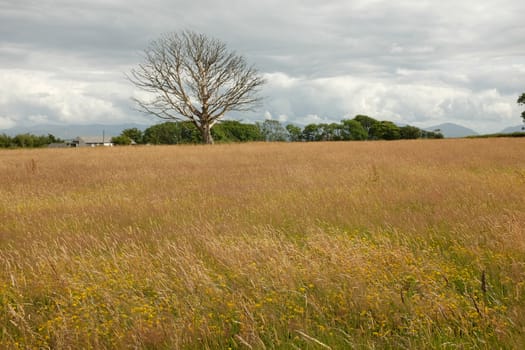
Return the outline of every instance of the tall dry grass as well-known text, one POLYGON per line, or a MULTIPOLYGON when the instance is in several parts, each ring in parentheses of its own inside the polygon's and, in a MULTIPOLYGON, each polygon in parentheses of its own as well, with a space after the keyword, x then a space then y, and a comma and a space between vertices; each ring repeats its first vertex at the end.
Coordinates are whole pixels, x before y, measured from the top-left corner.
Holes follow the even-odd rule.
POLYGON ((251 348, 359 348, 520 348, 525 346, 525 140, 489 139, 386 142, 266 144, 85 149, 11 150, 0 153, 0 348, 156 348, 251 348))

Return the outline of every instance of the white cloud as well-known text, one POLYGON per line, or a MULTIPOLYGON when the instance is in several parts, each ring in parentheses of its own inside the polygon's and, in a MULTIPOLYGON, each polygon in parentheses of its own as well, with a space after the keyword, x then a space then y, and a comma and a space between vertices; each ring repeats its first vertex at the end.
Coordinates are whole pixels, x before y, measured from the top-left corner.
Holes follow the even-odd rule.
POLYGON ((16 122, 10 118, 8 117, 6 117, 0 116, 0 129, 8 129, 15 126, 16 124, 16 122))
POLYGON ((15 70, 11 71, 1 70, 0 77, 3 83, 0 87, 0 109, 10 116, 11 127, 13 123, 20 124, 59 123, 81 124, 102 122, 109 123, 136 121, 141 120, 131 109, 131 100, 129 104, 130 108, 129 113, 115 102, 129 99, 132 89, 126 84, 106 82, 57 79, 53 74, 47 72, 15 70))
POLYGON ((79 123, 136 121, 147 119, 132 110, 131 96, 139 94, 123 77, 130 67, 140 62, 140 50, 164 32, 189 28, 219 38, 258 67, 268 81, 263 93, 266 97, 261 113, 233 116, 246 121, 263 120, 265 109, 275 118, 292 122, 334 121, 360 113, 404 123, 458 122, 478 130, 498 131, 506 126, 521 123, 520 111, 516 103, 517 96, 523 92, 525 77, 525 28, 522 24, 525 2, 517 0, 456 1, 400 0, 395 2, 383 0, 335 1, 323 2, 308 0, 276 1, 235 0, 228 3, 206 0, 154 0, 146 2, 136 0, 88 1, 0 1, 0 60, 2 84, 0 88, 0 125, 46 122, 79 123))
POLYGON ((358 114, 365 114, 381 120, 389 120, 400 123, 431 124, 446 122, 456 122, 481 130, 491 129, 483 125, 496 127, 513 124, 518 111, 514 106, 515 102, 511 96, 503 95, 495 89, 481 91, 477 92, 436 81, 431 83, 397 83, 380 79, 374 80, 344 76, 314 79, 293 79, 280 73, 267 77, 269 88, 267 92, 271 95, 267 102, 271 116, 277 114, 279 110, 286 110, 289 120, 305 123, 337 121, 345 117, 352 117, 358 114), (285 101, 279 96, 287 96, 285 101))
POLYGON ((264 119, 267 120, 272 120, 273 118, 272 114, 268 111, 265 111, 264 115, 264 119))

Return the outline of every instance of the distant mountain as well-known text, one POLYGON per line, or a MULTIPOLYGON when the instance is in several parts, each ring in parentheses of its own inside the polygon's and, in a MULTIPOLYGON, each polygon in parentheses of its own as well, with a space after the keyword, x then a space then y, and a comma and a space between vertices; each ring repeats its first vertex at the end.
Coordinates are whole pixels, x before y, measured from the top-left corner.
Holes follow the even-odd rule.
POLYGON ((442 134, 447 138, 457 138, 469 136, 478 135, 476 131, 457 124, 451 123, 445 123, 434 126, 425 128, 423 129, 430 131, 434 131, 439 129, 442 134))
POLYGON ((102 125, 104 124, 82 125, 59 125, 45 124, 26 127, 15 127, 8 129, 0 130, 0 134, 4 133, 8 135, 13 136, 18 134, 29 133, 36 135, 44 135, 51 134, 62 139, 70 139, 79 136, 100 136, 104 134, 108 136, 118 136, 124 129, 133 128, 137 128, 144 131, 150 125, 128 123, 130 124, 102 125))
POLYGON ((516 126, 508 127, 502 130, 500 133, 505 134, 507 134, 515 132, 521 132, 525 131, 523 128, 525 127, 525 125, 518 125, 516 126))

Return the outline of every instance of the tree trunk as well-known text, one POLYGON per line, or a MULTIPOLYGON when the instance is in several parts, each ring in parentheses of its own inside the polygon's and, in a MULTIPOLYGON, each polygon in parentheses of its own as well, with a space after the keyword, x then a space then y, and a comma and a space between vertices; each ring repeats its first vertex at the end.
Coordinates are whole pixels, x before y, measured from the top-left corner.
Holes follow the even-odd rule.
POLYGON ((202 139, 204 144, 212 144, 214 143, 213 138, 211 134, 211 127, 209 123, 205 123, 207 124, 202 125, 201 129, 202 139))

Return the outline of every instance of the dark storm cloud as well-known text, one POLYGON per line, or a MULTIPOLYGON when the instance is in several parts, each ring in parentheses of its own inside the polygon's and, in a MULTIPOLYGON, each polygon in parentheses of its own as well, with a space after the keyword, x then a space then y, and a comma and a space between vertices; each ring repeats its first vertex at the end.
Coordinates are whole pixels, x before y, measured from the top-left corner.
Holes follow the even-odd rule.
POLYGON ((525 31, 520 18, 525 6, 520 0, 454 1, 401 0, 396 2, 375 0, 345 1, 218 1, 118 0, 66 1, 0 0, 0 98, 0 127, 44 120, 62 122, 121 122, 127 119, 152 121, 134 112, 129 97, 139 94, 124 78, 124 74, 141 59, 140 51, 153 39, 166 32, 190 29, 219 38, 258 67, 269 81, 263 93, 267 97, 262 110, 257 113, 240 116, 243 120, 261 120, 264 116, 301 123, 319 120, 335 120, 363 113, 382 119, 422 124, 449 121, 457 121, 479 130, 487 130, 519 123, 519 111, 515 102, 525 80, 525 31))

